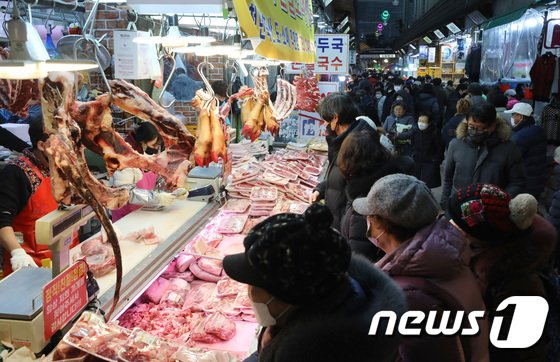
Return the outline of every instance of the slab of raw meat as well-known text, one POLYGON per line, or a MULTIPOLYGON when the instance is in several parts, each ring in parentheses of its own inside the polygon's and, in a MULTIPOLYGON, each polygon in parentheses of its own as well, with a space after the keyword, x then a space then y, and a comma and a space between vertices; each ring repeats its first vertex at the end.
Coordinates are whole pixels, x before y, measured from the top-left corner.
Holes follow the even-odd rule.
POLYGON ((194 276, 201 280, 216 283, 220 278, 220 276, 212 273, 207 272, 201 269, 199 265, 196 263, 194 263, 190 265, 189 270, 192 272, 194 276))
POLYGON ((256 186, 251 189, 251 200, 254 201, 276 201, 276 200, 278 196, 278 189, 275 187, 262 187, 256 186))
POLYGON ((226 352, 222 351, 206 351, 198 349, 189 348, 184 346, 180 348, 178 352, 177 351, 173 357, 180 362, 231 362, 237 360, 237 359, 226 352))
POLYGON ((193 282, 191 285, 191 290, 187 293, 183 307, 183 309, 189 309, 193 311, 202 311, 205 307, 205 305, 214 293, 216 287, 216 283, 210 283, 206 282, 200 283, 193 282))
POLYGON ((225 278, 220 280, 217 284, 216 291, 216 296, 221 297, 233 295, 235 296, 239 293, 247 293, 247 287, 246 285, 233 280, 230 278, 225 278))
POLYGON ((130 233, 123 237, 123 240, 127 240, 147 245, 156 244, 160 244, 161 240, 157 235, 153 226, 149 226, 151 227, 144 228, 130 233))
POLYGON ((221 220, 217 229, 217 232, 224 234, 236 234, 241 232, 247 221, 248 217, 247 215, 224 215, 222 220, 221 220))
POLYGON ((112 324, 106 324, 101 316, 86 311, 64 337, 64 341, 69 344, 89 353, 109 361, 117 361, 119 351, 129 337, 130 332, 120 326, 112 324))
POLYGON ((145 293, 145 294, 150 301, 156 304, 159 304, 162 298, 169 288, 171 284, 170 280, 160 277, 154 281, 148 288, 145 293))
POLYGON ((197 324, 191 333, 191 339, 194 341, 204 343, 214 343, 222 341, 226 341, 232 339, 235 334, 236 329, 235 327, 235 323, 221 313, 217 312, 218 313, 213 313, 207 316, 197 324))
POLYGON ((115 256, 111 244, 103 242, 101 236, 92 239, 81 244, 80 249, 83 256, 90 270, 91 270, 95 277, 100 277, 109 273, 115 269, 116 265, 115 256))
POLYGON ((235 213, 243 213, 247 210, 251 203, 247 200, 239 200, 231 199, 227 201, 226 205, 224 205, 223 210, 228 212, 235 213))
POLYGON ((205 307, 204 312, 211 313, 220 312, 229 317, 235 319, 239 316, 240 310, 235 308, 236 295, 231 295, 220 297, 219 298, 215 293, 210 300, 206 303, 205 307))
POLYGON ((252 229, 254 227, 258 224, 267 219, 267 217, 265 216, 263 217, 258 217, 249 219, 245 226, 245 227, 242 232, 242 234, 248 234, 252 229))
MULTIPOLYGON (((222 260, 201 257, 197 259, 197 263, 201 270, 208 273, 218 276, 222 274, 223 266, 222 260)), ((208 248, 204 255, 210 256, 211 257, 223 259, 224 256, 222 252, 214 248, 208 248)))
POLYGON ((138 328, 133 330, 130 336, 119 352, 119 358, 126 362, 169 362, 173 360, 172 357, 179 349, 178 345, 165 341, 138 328))
POLYGON ((185 272, 189 267, 195 260, 195 257, 191 255, 183 254, 179 254, 176 260, 176 264, 175 264, 177 272, 185 272))
POLYGON ((170 280, 170 284, 166 291, 162 297, 160 303, 164 304, 171 307, 181 308, 184 305, 185 297, 190 288, 190 286, 188 282, 182 279, 175 278, 170 280))

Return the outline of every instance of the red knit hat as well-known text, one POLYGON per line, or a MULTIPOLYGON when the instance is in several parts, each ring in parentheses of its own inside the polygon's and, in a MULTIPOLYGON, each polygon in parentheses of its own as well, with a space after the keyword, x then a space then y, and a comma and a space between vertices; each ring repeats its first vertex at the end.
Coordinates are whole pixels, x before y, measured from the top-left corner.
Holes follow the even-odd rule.
MULTIPOLYGON (((455 195, 450 198, 449 205, 449 212, 454 222, 465 232, 479 239, 499 241, 506 239, 511 235, 524 229, 519 222, 513 222, 517 218, 512 216, 511 205, 512 198, 509 194, 496 186, 488 184, 474 184, 458 191, 455 195)), ((532 221, 533 214, 529 210, 523 218, 530 217, 532 221)), ((527 223, 523 221, 523 226, 527 223)))

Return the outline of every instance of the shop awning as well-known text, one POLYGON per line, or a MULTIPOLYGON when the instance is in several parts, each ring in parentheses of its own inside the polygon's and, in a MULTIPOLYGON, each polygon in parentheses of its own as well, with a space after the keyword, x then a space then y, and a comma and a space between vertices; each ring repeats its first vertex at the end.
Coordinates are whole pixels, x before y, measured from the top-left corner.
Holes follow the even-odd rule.
POLYGON ((481 25, 485 29, 490 29, 498 26, 505 25, 520 19, 525 13, 530 6, 525 6, 504 15, 490 19, 481 25))

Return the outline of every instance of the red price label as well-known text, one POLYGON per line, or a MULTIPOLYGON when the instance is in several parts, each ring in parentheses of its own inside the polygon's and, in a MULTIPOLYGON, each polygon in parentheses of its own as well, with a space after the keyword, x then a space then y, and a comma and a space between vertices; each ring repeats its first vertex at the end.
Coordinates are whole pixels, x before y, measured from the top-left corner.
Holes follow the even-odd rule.
POLYGON ((43 305, 44 327, 44 335, 45 341, 48 341, 56 332, 62 328, 82 310, 87 304, 87 295, 86 282, 87 266, 84 260, 79 260, 43 287, 43 305))

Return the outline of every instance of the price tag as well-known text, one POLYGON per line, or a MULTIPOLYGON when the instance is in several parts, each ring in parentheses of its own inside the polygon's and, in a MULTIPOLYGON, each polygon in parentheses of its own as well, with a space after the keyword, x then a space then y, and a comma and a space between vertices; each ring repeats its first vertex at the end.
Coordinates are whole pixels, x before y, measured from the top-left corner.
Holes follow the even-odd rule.
POLYGON ((83 260, 79 260, 43 287, 43 304, 44 326, 44 335, 45 341, 48 341, 56 332, 62 328, 82 310, 88 304, 86 284, 87 266, 83 260))

